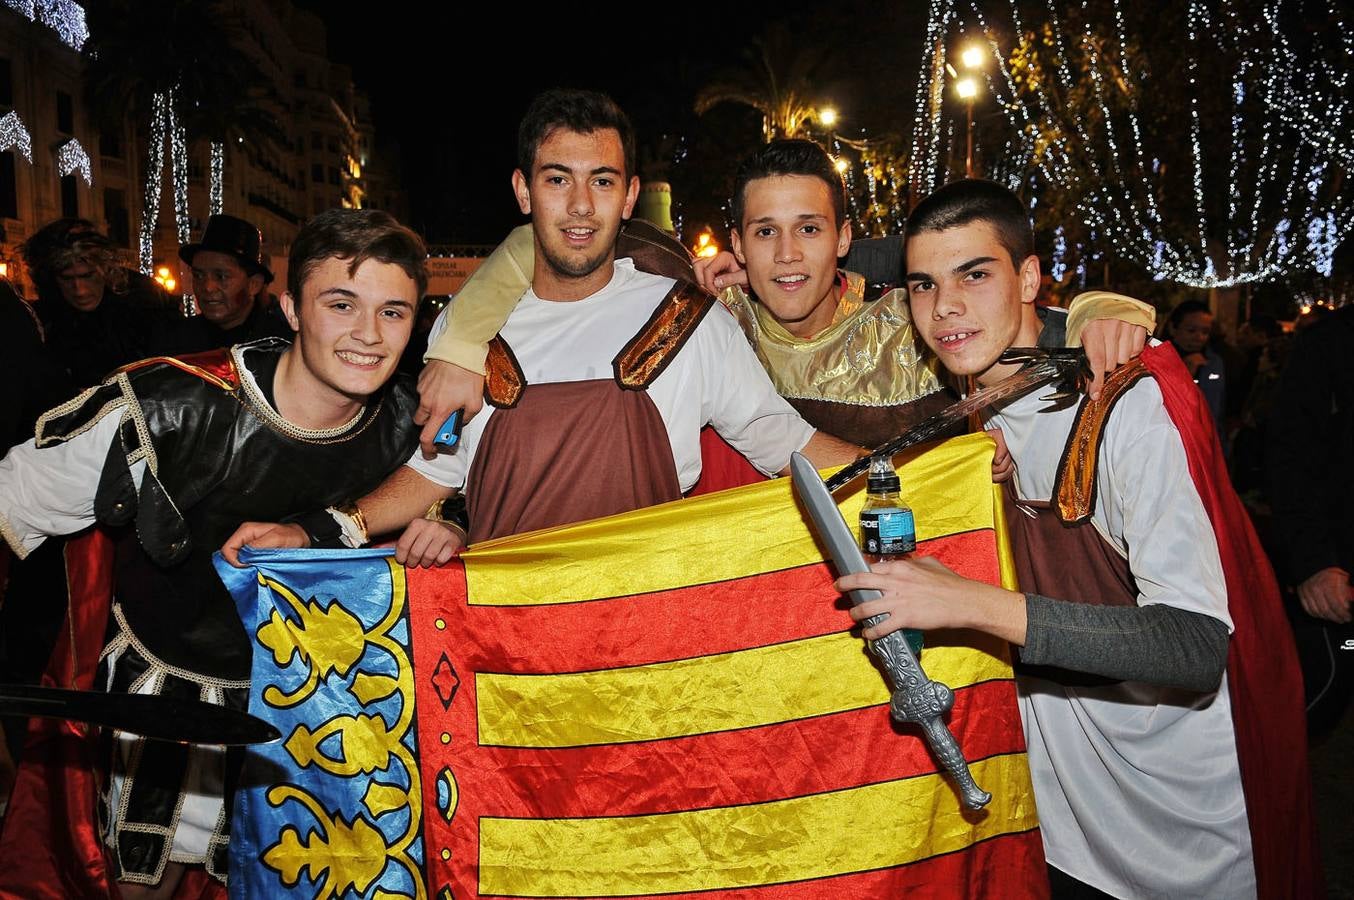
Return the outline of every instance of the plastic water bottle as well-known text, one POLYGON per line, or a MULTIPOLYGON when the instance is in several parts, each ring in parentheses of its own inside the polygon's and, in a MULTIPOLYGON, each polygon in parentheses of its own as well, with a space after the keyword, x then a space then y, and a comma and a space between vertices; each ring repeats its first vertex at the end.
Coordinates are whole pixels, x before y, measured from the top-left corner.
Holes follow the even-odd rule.
MULTIPOLYGON (((860 513, 861 549, 868 563, 908 557, 916 549, 916 530, 913 512, 902 499, 900 493, 900 480, 888 456, 872 457, 867 478, 867 494, 860 513)), ((904 629, 905 636, 914 654, 920 654, 923 643, 922 632, 912 629, 904 629)))

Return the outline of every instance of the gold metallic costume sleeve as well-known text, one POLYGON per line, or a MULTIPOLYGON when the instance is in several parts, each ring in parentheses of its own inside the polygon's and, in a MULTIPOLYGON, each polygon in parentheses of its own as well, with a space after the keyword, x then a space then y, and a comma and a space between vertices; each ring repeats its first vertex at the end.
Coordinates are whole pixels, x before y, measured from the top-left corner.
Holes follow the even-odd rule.
POLYGON ((534 239, 530 225, 523 225, 513 230, 506 239, 471 276, 453 302, 444 331, 425 353, 424 362, 435 359, 457 365, 468 370, 484 373, 489 341, 499 332, 512 310, 529 287, 534 264, 534 239))
POLYGON ((756 351, 779 393, 785 397, 870 406, 895 406, 926 396, 941 388, 934 361, 920 347, 913 328, 904 290, 893 290, 868 303, 862 301, 865 285, 862 276, 849 272, 833 323, 815 337, 803 340, 788 333, 762 304, 750 302, 742 292, 731 288, 723 299, 752 338, 756 351))
POLYGON ((1066 328, 1066 343, 1068 347, 1081 347, 1081 336, 1087 324, 1095 320, 1113 318, 1144 327, 1150 336, 1155 326, 1155 310, 1151 305, 1127 296, 1105 291, 1092 291, 1079 294, 1072 301, 1069 307, 1066 328))

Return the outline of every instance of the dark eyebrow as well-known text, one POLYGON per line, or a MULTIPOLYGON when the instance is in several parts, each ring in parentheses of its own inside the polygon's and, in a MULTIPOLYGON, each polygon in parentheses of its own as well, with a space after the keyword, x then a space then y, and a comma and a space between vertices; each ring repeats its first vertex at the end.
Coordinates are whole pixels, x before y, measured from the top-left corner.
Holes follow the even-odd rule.
POLYGON ((411 311, 415 308, 412 304, 407 301, 399 299, 386 300, 382 308, 399 307, 411 311))
MULTIPOLYGON (((997 261, 996 257, 978 257, 969 260, 955 267, 952 271, 955 274, 964 274, 976 267, 997 261)), ((934 279, 929 274, 918 272, 912 272, 905 275, 905 280, 909 282, 914 281, 933 281, 934 279)))
MULTIPOLYGON (((826 220, 828 217, 820 213, 802 213, 795 216, 795 221, 820 220, 826 220)), ((759 217, 748 220, 748 224, 774 224, 776 216, 767 216, 759 217)))
POLYGON ((326 289, 319 294, 319 297, 325 297, 331 295, 337 295, 349 298, 356 298, 356 293, 345 288, 336 286, 326 289))
MULTIPOLYGON (((548 170, 570 175, 575 174, 572 168, 561 163, 543 163, 538 167, 538 171, 543 171, 548 170)), ((614 167, 608 166, 601 166, 591 170, 590 174, 594 176, 601 174, 611 174, 619 176, 622 174, 620 170, 614 167)))

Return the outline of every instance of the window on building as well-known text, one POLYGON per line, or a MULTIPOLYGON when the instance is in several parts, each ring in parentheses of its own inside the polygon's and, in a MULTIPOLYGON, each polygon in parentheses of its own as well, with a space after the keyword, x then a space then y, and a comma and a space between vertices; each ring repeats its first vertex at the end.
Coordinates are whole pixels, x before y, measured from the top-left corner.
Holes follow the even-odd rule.
POLYGON ((294 73, 294 86, 298 88, 304 88, 307 84, 307 77, 304 69, 297 69, 294 73))
POLYGON ((331 185, 337 185, 341 184, 339 172, 336 167, 330 166, 328 169, 328 180, 331 185))
POLYGON ((0 218, 18 219, 18 214, 16 166, 15 153, 8 151, 0 152, 0 218))
POLYGON ((66 217, 80 217, 76 179, 76 175, 72 174, 60 178, 60 190, 62 215, 66 217))
POLYGON ((69 135, 74 135, 74 122, 73 99, 71 95, 58 90, 57 95, 57 128, 59 132, 69 135))
POLYGON ((105 189, 103 193, 104 201, 104 216, 108 223, 108 237, 116 244, 125 247, 131 247, 130 214, 127 208, 125 191, 116 189, 105 189))
POLYGON ((118 131, 101 131, 99 143, 99 152, 102 157, 118 159, 123 159, 122 136, 118 131))
POLYGON ((11 61, 7 58, 0 58, 0 106, 13 107, 13 82, 11 61))
POLYGON ((324 183, 325 178, 323 164, 316 163, 312 165, 312 181, 316 183, 324 183))
POLYGON ((323 136, 318 132, 312 132, 311 137, 311 150, 323 150, 323 136))
POLYGON ((340 151, 338 140, 333 137, 328 138, 327 147, 331 153, 339 153, 340 151))

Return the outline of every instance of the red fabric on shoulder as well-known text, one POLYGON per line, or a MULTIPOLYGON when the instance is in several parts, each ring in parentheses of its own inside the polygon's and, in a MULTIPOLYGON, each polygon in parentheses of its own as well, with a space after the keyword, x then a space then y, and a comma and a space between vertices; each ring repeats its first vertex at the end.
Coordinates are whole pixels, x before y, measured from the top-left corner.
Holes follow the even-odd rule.
POLYGON ((124 366, 118 371, 131 372, 157 364, 167 364, 208 381, 225 390, 234 390, 240 387, 240 378, 233 359, 228 348, 220 348, 176 357, 166 356, 150 357, 124 366))
POLYGON ((700 432, 700 444, 702 463, 702 474, 686 496, 697 496, 766 480, 765 476, 755 468, 736 450, 729 445, 713 428, 706 426, 700 432))
POLYGON ((1145 349, 1141 357, 1160 388, 1166 410, 1181 435, 1192 479, 1210 518, 1219 548, 1234 629, 1229 645, 1227 672, 1243 787, 1249 821, 1259 897, 1317 897, 1325 895, 1312 810, 1302 678, 1288 621, 1283 609, 1277 581, 1245 509, 1232 486, 1211 415, 1205 401, 1172 345, 1163 344, 1145 349))

